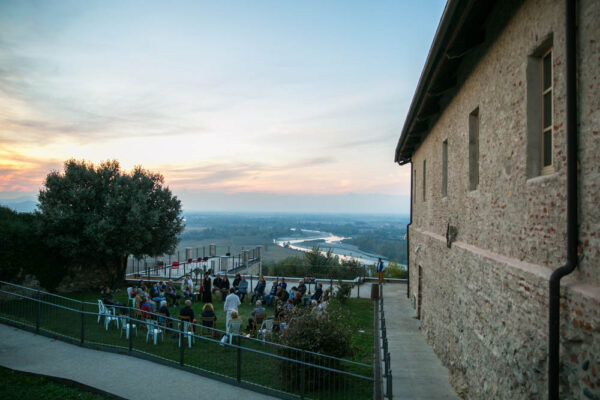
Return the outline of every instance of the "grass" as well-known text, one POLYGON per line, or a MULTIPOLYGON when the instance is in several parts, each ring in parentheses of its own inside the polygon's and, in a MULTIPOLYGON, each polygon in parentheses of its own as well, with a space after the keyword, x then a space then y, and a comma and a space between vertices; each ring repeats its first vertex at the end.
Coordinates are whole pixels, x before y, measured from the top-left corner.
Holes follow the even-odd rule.
MULTIPOLYGON (((352 333, 353 361, 369 364, 369 368, 342 362, 340 368, 348 372, 368 377, 372 376, 371 366, 373 361, 373 306, 369 300, 349 299, 343 307, 333 301, 330 305, 331 309, 338 309, 347 315, 348 327, 352 333)), ((195 344, 190 348, 184 346, 184 366, 231 378, 237 378, 238 349, 230 346, 221 346, 218 339, 208 338, 195 338, 195 344)), ((277 390, 286 390, 284 383, 277 380, 276 360, 268 354, 277 355, 277 347, 241 336, 240 358, 242 369, 241 380, 277 390)), ((129 342, 113 322, 106 332, 103 321, 99 325, 97 315, 97 301, 100 295, 92 293, 81 293, 68 296, 74 300, 93 303, 84 305, 84 310, 89 313, 83 319, 83 330, 85 343, 103 347, 109 347, 123 353, 129 353, 129 342)), ((51 305, 40 304, 40 329, 78 341, 81 337, 82 318, 80 312, 59 308, 51 305)), ((137 325, 137 336, 132 334, 132 352, 149 355, 177 365, 180 361, 180 350, 178 338, 170 337, 174 334, 168 332, 154 345, 151 338, 146 343, 146 330, 140 321, 137 325)), ((353 392, 353 398, 367 398, 371 396, 372 383, 343 375, 336 384, 337 390, 310 394, 315 398, 342 398, 353 392)), ((0 315, 19 322, 35 328, 36 311, 37 304, 30 300, 22 299, 10 301, 0 301, 0 315)), ((217 320, 216 328, 224 331, 225 315, 222 302, 219 295, 212 297, 217 320)), ((81 309, 82 304, 71 300, 48 297, 47 301, 77 310, 81 309)), ((247 299, 239 308, 240 315, 245 322, 249 317, 253 307, 247 299)), ((127 303, 127 296, 124 290, 113 292, 116 300, 127 303)), ((200 316, 202 303, 196 303, 192 306, 196 315, 200 316)), ((170 307, 172 317, 178 316, 180 307, 170 307)), ((298 360, 303 356, 298 352, 292 352, 289 357, 298 360)), ((267 308, 267 316, 274 314, 274 308, 267 308)))
POLYGON ((49 377, 33 375, 12 370, 0 367, 0 398, 9 399, 9 398, 22 399, 75 400, 97 400, 110 398, 94 392, 71 386, 55 380, 49 377))

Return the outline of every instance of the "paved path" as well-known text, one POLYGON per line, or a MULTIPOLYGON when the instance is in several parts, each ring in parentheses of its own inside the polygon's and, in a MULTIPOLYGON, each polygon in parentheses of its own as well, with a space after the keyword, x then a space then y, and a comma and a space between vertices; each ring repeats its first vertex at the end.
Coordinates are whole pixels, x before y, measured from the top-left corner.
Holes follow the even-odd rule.
POLYGON ((406 284, 387 284, 383 286, 384 306, 389 349, 391 356, 391 366, 393 381, 393 399, 428 400, 459 399, 449 382, 449 372, 441 363, 431 348, 427 343, 424 334, 418 329, 418 321, 414 318, 415 311, 406 295, 406 284))
POLYGON ((239 399, 250 400, 267 399, 271 397, 174 368, 128 356, 84 348, 25 331, 2 324, 0 324, 0 365, 13 369, 69 379, 129 399, 175 399, 179 400, 190 399, 239 399))

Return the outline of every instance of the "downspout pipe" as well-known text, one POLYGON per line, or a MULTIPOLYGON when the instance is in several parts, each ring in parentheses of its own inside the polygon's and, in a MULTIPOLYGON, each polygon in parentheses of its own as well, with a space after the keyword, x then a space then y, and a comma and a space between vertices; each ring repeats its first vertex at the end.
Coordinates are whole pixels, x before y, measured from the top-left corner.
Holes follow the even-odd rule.
POLYGON ((410 199, 409 197, 410 205, 410 219, 409 223, 406 228, 406 249, 407 271, 407 283, 406 294, 407 298, 410 298, 410 235, 409 231, 412 224, 413 214, 413 185, 414 169, 414 165, 411 160, 410 185, 410 199))
POLYGON ((551 275, 549 282, 549 309, 548 376, 548 400, 559 400, 559 383, 560 309, 560 280, 565 276, 573 272, 578 264, 578 175, 577 166, 578 158, 577 154, 578 140, 577 124, 576 61, 576 0, 565 0, 566 8, 566 122, 567 160, 566 182, 567 186, 567 264, 555 270, 551 275))

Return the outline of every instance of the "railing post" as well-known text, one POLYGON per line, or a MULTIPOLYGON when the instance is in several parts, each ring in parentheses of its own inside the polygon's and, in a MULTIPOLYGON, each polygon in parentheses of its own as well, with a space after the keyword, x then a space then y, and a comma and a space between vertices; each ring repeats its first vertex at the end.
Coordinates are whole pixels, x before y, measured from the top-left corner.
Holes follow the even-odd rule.
POLYGON ((304 400, 305 392, 305 364, 304 366, 305 358, 305 353, 303 349, 301 352, 301 356, 300 373, 300 398, 304 400))
POLYGON ((41 306, 41 292, 39 291, 37 291, 37 295, 36 314, 36 333, 39 333, 40 327, 41 306))
POLYGON ((184 321, 180 322, 180 365, 183 366, 184 364, 184 346, 185 348, 184 337, 183 332, 185 323, 183 322, 184 321))
POLYGON ((237 382, 241 384, 241 379, 242 367, 241 362, 242 364, 241 355, 241 337, 239 334, 237 337, 237 382))
POLYGON ((393 399, 393 391, 392 386, 393 388, 392 381, 392 372, 390 369, 387 374, 386 383, 387 388, 386 393, 389 400, 393 399))
MULTIPOLYGON (((130 307, 128 312, 128 316, 129 330, 128 328, 129 336, 128 340, 129 339, 128 343, 129 351, 131 354, 133 346, 133 342, 132 315, 132 308, 130 307)), ((136 335, 137 333, 137 326, 136 328, 136 335)))
POLYGON ((84 340, 85 320, 85 303, 83 302, 81 302, 81 332, 80 343, 83 344, 84 344, 84 340))

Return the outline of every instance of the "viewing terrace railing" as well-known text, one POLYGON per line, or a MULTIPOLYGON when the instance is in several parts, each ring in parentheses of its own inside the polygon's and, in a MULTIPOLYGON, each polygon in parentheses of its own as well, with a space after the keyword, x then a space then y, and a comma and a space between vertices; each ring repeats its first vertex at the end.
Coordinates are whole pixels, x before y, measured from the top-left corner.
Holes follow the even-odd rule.
POLYGON ((8 324, 86 347, 126 354, 179 368, 281 398, 346 399, 372 399, 374 382, 372 366, 281 345, 277 343, 236 335, 231 344, 227 341, 223 344, 219 339, 225 332, 195 324, 195 333, 185 333, 177 320, 173 319, 173 327, 160 326, 155 345, 151 317, 161 317, 156 314, 149 313, 143 319, 140 310, 121 307, 107 315, 99 311, 99 304, 76 300, 0 281, 0 322, 8 324), (194 341, 193 345, 188 347, 189 341, 194 341))
POLYGON ((194 271, 200 271, 205 272, 209 270, 216 272, 232 273, 245 268, 250 267, 260 261, 260 248, 255 248, 244 250, 236 255, 229 252, 229 248, 213 246, 208 248, 188 248, 184 251, 178 251, 172 255, 164 255, 155 257, 147 256, 138 259, 130 256, 127 260, 126 276, 153 276, 168 279, 173 279, 194 271))

